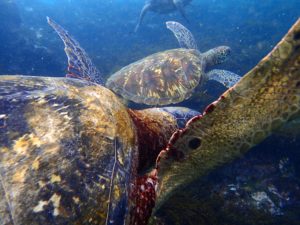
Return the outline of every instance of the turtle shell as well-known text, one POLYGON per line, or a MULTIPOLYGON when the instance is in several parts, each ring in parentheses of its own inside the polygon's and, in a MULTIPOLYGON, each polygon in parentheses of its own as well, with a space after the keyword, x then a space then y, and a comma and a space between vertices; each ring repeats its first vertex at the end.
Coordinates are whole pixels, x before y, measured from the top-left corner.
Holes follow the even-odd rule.
POLYGON ((0 83, 0 224, 122 224, 128 220, 128 212, 131 205, 130 194, 130 187, 135 177, 137 147, 134 127, 126 109, 115 95, 106 88, 77 79, 10 76, 0 76, 0 83))
POLYGON ((191 96, 191 94, 203 77, 203 63, 199 56, 199 52, 196 50, 180 49, 173 49, 151 55, 143 59, 129 65, 112 75, 107 81, 106 86, 124 98, 137 103, 141 103, 149 105, 165 105, 180 102, 191 96))

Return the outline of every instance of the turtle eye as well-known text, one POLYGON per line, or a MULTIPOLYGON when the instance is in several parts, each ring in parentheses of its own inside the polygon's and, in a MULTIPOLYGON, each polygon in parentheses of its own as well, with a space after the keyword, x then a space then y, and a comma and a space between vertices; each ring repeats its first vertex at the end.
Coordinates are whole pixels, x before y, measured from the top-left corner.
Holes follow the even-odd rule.
POLYGON ((188 144, 188 146, 189 148, 194 150, 195 149, 199 148, 201 145, 201 139, 197 138, 194 138, 190 140, 188 144))

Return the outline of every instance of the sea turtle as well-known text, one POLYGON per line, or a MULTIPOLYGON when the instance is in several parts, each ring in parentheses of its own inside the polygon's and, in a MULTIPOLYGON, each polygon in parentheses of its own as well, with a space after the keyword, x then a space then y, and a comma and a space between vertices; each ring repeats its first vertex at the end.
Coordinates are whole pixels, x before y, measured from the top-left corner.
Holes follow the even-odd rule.
POLYGON ((164 105, 181 102, 191 96, 195 88, 201 85, 209 79, 215 80, 221 83, 227 87, 233 86, 241 77, 225 70, 213 70, 206 74, 206 70, 214 65, 222 63, 230 53, 230 48, 226 46, 220 46, 210 50, 202 54, 197 50, 197 46, 192 34, 182 25, 176 22, 168 22, 167 25, 173 31, 182 47, 189 47, 190 49, 181 48, 179 49, 173 49, 151 55, 124 67, 120 70, 110 76, 105 83, 100 73, 76 40, 70 36, 66 30, 49 18, 48 22, 62 39, 64 43, 69 65, 68 68, 69 73, 68 76, 75 77, 82 77, 105 86, 127 100, 148 105, 164 105))
POLYGON ((184 19, 188 21, 186 16, 185 14, 184 7, 189 4, 192 0, 146 0, 145 4, 141 11, 138 22, 136 26, 134 31, 136 32, 139 28, 141 24, 146 13, 149 11, 155 12, 161 14, 169 13, 173 11, 178 10, 181 14, 184 19))
POLYGON ((230 53, 230 48, 227 46, 221 46, 211 49, 206 52, 202 53, 198 50, 196 42, 191 32, 180 23, 172 21, 167 21, 167 26, 175 35, 180 45, 181 49, 173 49, 153 54, 136 62, 126 66, 109 77, 106 83, 107 87, 123 97, 130 100, 138 103, 142 103, 150 105, 164 105, 178 103, 190 97, 193 93, 196 87, 200 89, 207 80, 214 80, 222 84, 227 87, 234 85, 241 77, 229 71, 216 69, 209 71, 212 66, 222 63, 230 53))
MULTIPOLYGON (((205 174, 217 166, 228 162, 242 154, 289 120, 300 118, 300 19, 289 32, 270 54, 248 73, 232 88, 227 91, 215 102, 208 106, 202 116, 198 115, 189 120, 184 128, 175 131, 167 144, 168 137, 178 126, 174 109, 153 108, 142 110, 134 110, 126 108, 115 94, 105 87, 89 81, 76 79, 16 76, 0 76, 0 224, 146 224, 154 204, 156 210, 183 186, 205 174), (153 170, 143 167, 144 161, 158 156, 153 170), (166 145, 163 151, 157 152, 166 145)), ((187 109, 181 109, 181 119, 187 118, 191 111, 187 109)), ((79 71, 92 71, 82 64, 79 71)), ((175 109, 178 114, 180 109, 175 109)))

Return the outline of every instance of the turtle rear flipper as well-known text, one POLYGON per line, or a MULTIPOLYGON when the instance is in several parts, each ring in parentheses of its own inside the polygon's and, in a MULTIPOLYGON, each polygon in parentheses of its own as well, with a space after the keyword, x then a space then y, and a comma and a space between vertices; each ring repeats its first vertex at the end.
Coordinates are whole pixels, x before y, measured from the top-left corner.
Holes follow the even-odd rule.
POLYGON ((89 57, 85 51, 74 38, 71 37, 66 30, 59 25, 48 17, 47 18, 48 24, 55 30, 62 40, 65 46, 65 52, 68 58, 68 72, 67 76, 70 77, 82 79, 94 82, 100 84, 104 86, 102 75, 94 65, 89 57))
POLYGON ((192 33, 185 27, 181 24, 177 22, 173 21, 167 21, 166 24, 167 28, 172 31, 175 36, 177 39, 181 48, 194 49, 198 49, 195 39, 192 33))
POLYGON ((222 84, 226 87, 229 88, 231 87, 238 82, 241 78, 242 77, 232 72, 225 70, 224 70, 215 69, 210 71, 206 74, 209 81, 210 80, 214 80, 222 84))
POLYGON ((157 161, 157 165, 160 184, 159 183, 158 199, 156 208, 158 209, 167 198, 181 187, 206 174, 214 168, 232 160, 263 140, 274 131, 290 120, 300 117, 300 20, 298 20, 281 42, 275 47, 273 51, 239 81, 236 85, 225 92, 218 100, 207 107, 203 116, 197 116, 190 120, 184 130, 179 131, 174 134, 169 143, 169 147, 164 151, 162 151, 157 161), (177 160, 174 156, 181 155, 181 160, 177 160))

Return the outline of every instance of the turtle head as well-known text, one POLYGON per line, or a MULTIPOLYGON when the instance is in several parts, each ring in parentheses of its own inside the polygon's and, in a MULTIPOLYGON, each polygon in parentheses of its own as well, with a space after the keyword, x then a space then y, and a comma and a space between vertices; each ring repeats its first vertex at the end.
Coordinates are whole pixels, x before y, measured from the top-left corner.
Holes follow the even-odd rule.
POLYGON ((228 46, 220 46, 213 49, 214 50, 216 55, 215 60, 215 64, 219 64, 223 63, 227 59, 231 52, 231 48, 228 46))
POLYGON ((231 53, 231 48, 228 46, 218 46, 218 47, 211 49, 203 54, 203 56, 205 59, 206 65, 208 66, 212 66, 220 64, 226 61, 228 57, 231 53))

